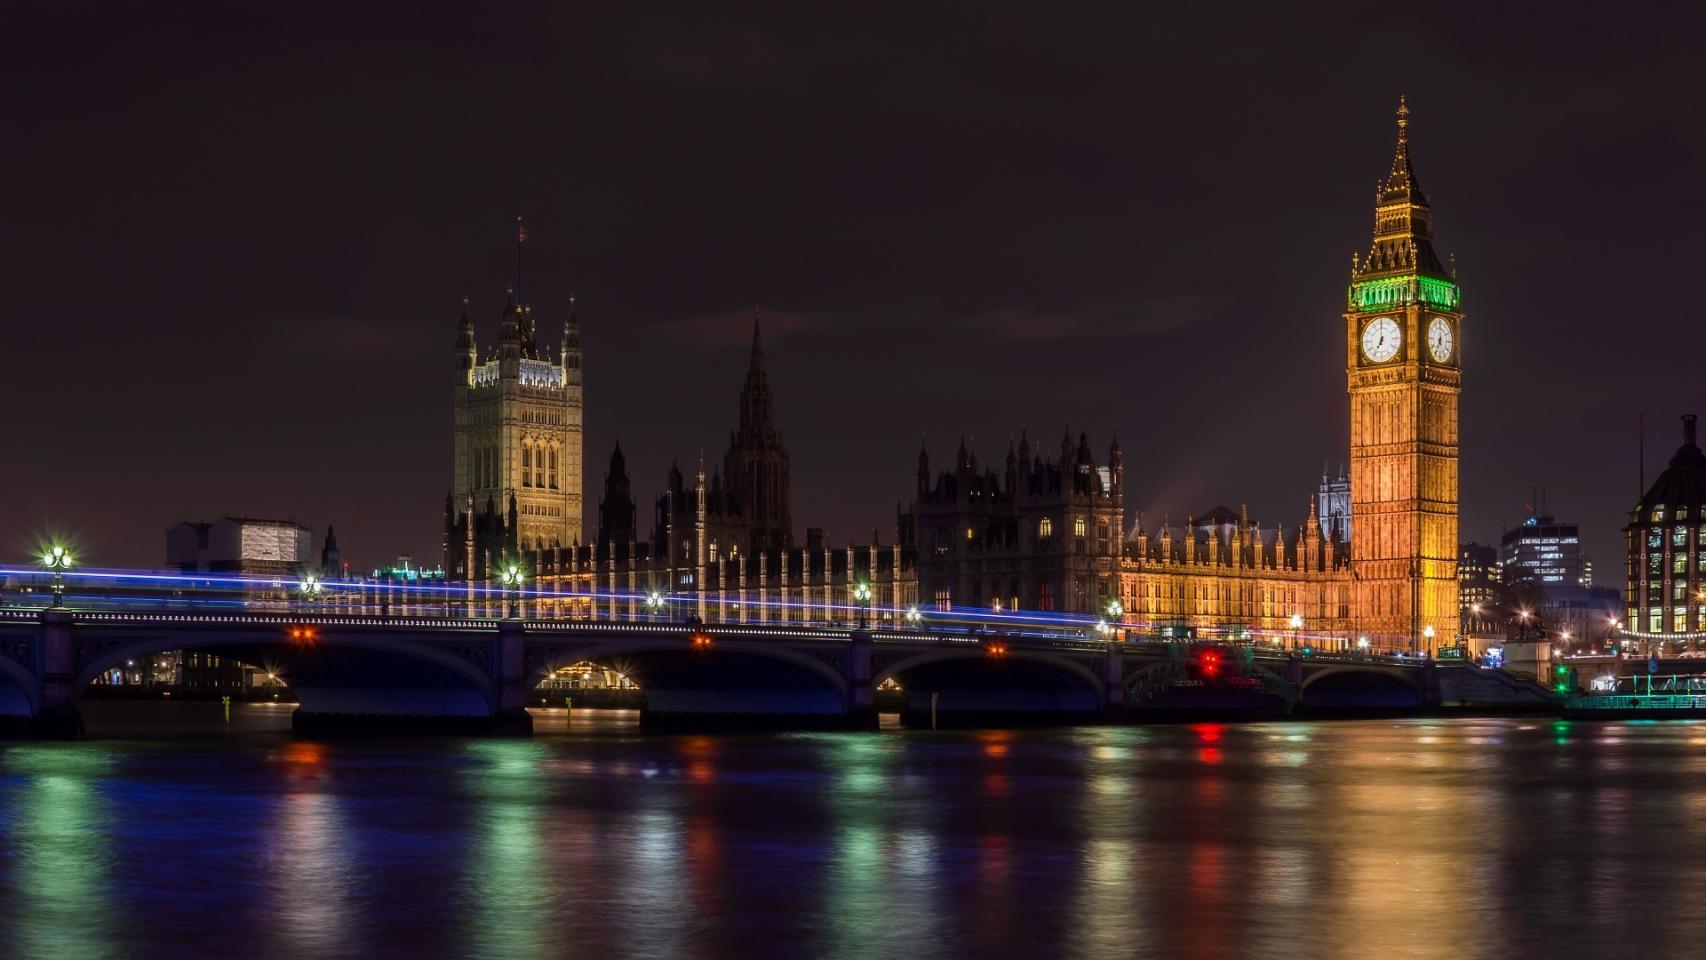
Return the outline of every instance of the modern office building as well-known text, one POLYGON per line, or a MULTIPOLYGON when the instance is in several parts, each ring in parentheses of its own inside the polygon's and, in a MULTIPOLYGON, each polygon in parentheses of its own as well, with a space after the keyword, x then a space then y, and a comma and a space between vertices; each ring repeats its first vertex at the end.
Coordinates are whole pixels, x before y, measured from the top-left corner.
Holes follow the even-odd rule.
POLYGON ((1552 517, 1535 515, 1525 519, 1521 525, 1506 532, 1501 540, 1500 561, 1504 582, 1511 583, 1528 580, 1547 588, 1557 585, 1580 586, 1585 575, 1578 526, 1572 523, 1561 522, 1552 517))

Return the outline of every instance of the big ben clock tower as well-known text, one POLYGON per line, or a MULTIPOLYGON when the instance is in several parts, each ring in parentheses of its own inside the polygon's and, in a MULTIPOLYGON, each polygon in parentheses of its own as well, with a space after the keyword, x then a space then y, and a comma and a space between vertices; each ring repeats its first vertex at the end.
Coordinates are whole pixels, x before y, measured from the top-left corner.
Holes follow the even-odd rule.
POLYGON ((1352 545, 1353 600, 1362 630, 1384 645, 1423 649, 1454 638, 1459 623, 1456 569, 1458 521, 1458 401, 1461 389, 1462 313, 1454 272, 1442 265, 1433 247, 1430 209, 1410 163, 1407 138, 1410 111, 1401 99, 1397 114, 1397 145, 1390 171, 1377 191, 1373 242, 1367 258, 1354 257, 1346 315, 1346 359, 1351 422, 1352 545))

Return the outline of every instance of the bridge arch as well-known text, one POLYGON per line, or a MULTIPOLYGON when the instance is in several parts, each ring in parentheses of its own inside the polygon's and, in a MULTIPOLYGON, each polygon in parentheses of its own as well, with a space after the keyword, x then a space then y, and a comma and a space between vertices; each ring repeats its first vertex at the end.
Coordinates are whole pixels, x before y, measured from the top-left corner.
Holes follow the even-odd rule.
POLYGON ((532 653, 524 682, 530 689, 546 675, 554 662, 588 661, 616 670, 631 679, 639 689, 641 727, 655 730, 698 729, 708 725, 745 729, 783 727, 840 728, 852 717, 848 685, 843 675, 849 653, 844 645, 800 645, 744 638, 712 630, 709 646, 694 646, 688 631, 655 633, 630 637, 601 637, 588 644, 546 645, 532 653))
POLYGON ((871 680, 875 686, 894 678, 902 688, 901 723, 909 727, 1050 724, 1092 721, 1101 716, 1107 703, 1101 680, 1091 668, 1071 658, 1047 651, 1009 650, 998 658, 979 647, 923 651, 879 666, 871 680))
MULTIPOLYGON (((565 652, 565 656, 577 661, 584 660, 614 667, 635 680, 642 690, 646 689, 642 663, 640 673, 623 668, 634 665, 633 658, 654 654, 676 655, 690 652, 684 635, 673 637, 649 637, 605 642, 565 652)), ((709 655, 728 654, 777 661, 799 669, 819 680, 845 700, 847 689, 846 679, 841 672, 825 661, 796 650, 770 642, 755 642, 717 636, 709 655)), ((527 679, 530 684, 537 683, 545 674, 543 666, 527 679)))
POLYGON ((1350 709, 1406 709, 1420 707, 1424 701, 1424 692, 1418 670, 1365 664, 1344 664, 1325 667, 1305 673, 1298 689, 1298 703, 1304 707, 1350 709))
POLYGON ((0 716, 13 715, 33 715, 40 709, 40 679, 22 664, 5 655, 0 653, 0 716))
POLYGON ((300 664, 304 659, 347 651, 360 653, 365 661, 381 657, 424 666, 442 677, 477 692, 489 712, 498 709, 498 685, 480 666, 450 651, 422 642, 416 637, 371 632, 316 628, 314 640, 300 643, 281 637, 279 626, 239 632, 157 631, 103 645, 96 654, 80 664, 72 688, 80 693, 98 676, 127 660, 174 650, 197 650, 215 652, 241 662, 256 663, 272 658, 288 664, 282 680, 301 696, 301 673, 293 678, 290 664, 300 664))
MULTIPOLYGON (((872 681, 873 687, 890 679, 899 679, 900 675, 927 665, 951 661, 989 662, 991 658, 980 648, 968 648, 931 651, 917 654, 887 665, 875 672, 872 681)), ((1043 665, 1075 678, 1091 691, 1100 694, 1103 681, 1091 669, 1071 659, 1039 651, 1009 650, 1002 659, 1043 665)))

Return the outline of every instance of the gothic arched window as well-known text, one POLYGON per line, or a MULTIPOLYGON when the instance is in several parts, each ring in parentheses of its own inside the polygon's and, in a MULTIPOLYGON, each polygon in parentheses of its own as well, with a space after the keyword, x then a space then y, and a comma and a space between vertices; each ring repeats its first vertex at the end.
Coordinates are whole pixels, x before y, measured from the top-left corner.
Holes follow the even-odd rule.
POLYGON ((528 445, 524 444, 522 448, 522 486, 533 486, 531 477, 532 457, 532 450, 528 445))

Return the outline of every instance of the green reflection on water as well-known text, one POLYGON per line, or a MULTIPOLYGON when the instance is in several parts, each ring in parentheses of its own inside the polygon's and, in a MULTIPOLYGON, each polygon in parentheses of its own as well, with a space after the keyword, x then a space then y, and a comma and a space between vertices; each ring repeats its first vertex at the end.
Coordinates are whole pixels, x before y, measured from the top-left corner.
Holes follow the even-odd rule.
POLYGON ((117 956, 106 869, 109 860, 108 805, 98 786, 112 763, 98 748, 79 745, 25 745, 6 750, 4 757, 5 779, 17 781, 3 796, 8 809, 6 846, 10 848, 11 875, 7 884, 17 899, 9 911, 15 920, 14 947, 22 960, 117 956))
POLYGON ((466 956, 504 958, 540 955, 546 948, 544 921, 549 916, 550 884, 542 874, 541 845, 545 839, 540 810, 547 784, 544 767, 548 758, 544 745, 524 739, 470 742, 465 750, 479 762, 464 768, 474 816, 474 846, 469 857, 465 884, 468 915, 466 956))
POLYGON ((921 810, 910 777, 897 775, 897 766, 906 754, 905 744, 897 738, 836 734, 819 739, 821 755, 834 784, 828 803, 834 830, 823 914, 831 930, 824 956, 858 958, 907 955, 939 933, 935 918, 939 879, 936 846, 931 824, 916 821, 921 810))

